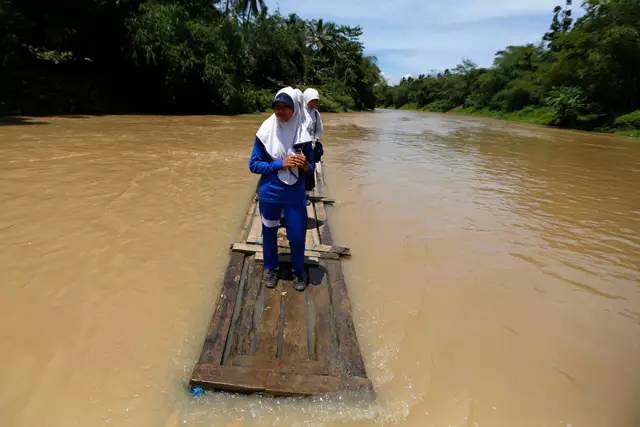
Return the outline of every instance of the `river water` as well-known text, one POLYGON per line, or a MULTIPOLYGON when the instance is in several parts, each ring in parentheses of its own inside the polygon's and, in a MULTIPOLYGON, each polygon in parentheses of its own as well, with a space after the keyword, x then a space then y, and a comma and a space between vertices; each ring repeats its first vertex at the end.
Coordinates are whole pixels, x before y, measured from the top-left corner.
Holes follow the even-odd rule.
POLYGON ((338 200, 330 212, 335 244, 350 247, 354 256, 344 264, 358 334, 367 370, 377 391, 376 403, 354 401, 347 396, 289 399, 210 393, 200 400, 189 396, 186 383, 200 350, 228 257, 228 244, 235 240, 256 179, 245 167, 255 131, 264 116, 214 117, 138 116, 60 117, 5 121, 0 124, 0 342, 0 426, 373 426, 640 426, 640 141, 612 136, 541 128, 489 120, 384 110, 373 113, 326 115, 325 165, 329 195, 338 200))

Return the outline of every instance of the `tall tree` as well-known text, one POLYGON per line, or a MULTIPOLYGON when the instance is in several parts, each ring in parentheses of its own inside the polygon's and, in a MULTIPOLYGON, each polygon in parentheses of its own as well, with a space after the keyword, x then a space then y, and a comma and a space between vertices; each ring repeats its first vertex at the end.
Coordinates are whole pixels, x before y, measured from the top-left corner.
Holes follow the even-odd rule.
POLYGON ((552 22, 550 26, 550 31, 544 34, 543 39, 547 44, 551 51, 558 51, 556 40, 560 34, 568 32, 571 28, 573 22, 572 13, 572 0, 566 0, 564 9, 560 4, 554 8, 552 22))
POLYGON ((264 0, 235 0, 237 9, 242 13, 243 18, 246 22, 250 20, 252 15, 257 18, 259 15, 267 12, 267 8, 264 0))

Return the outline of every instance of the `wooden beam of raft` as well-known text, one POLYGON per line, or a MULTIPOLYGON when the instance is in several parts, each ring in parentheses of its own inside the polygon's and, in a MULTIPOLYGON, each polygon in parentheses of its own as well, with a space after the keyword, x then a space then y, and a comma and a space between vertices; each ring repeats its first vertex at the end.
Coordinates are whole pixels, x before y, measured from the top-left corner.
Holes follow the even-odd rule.
MULTIPOLYGON (((316 257, 331 259, 338 259, 342 256, 350 256, 350 251, 348 248, 336 247, 328 245, 312 245, 311 248, 305 250, 305 256, 316 257)), ((263 248, 262 245, 251 243, 233 243, 230 248, 233 251, 248 254, 263 252, 263 248)), ((288 246, 279 246, 278 251, 279 254, 290 254, 290 250, 288 246)))
POLYGON ((231 245, 231 256, 199 359, 194 368, 190 381, 191 387, 249 393, 262 393, 279 396, 307 396, 338 392, 359 392, 368 397, 374 397, 373 385, 367 377, 352 317, 351 306, 342 270, 341 257, 350 256, 350 249, 334 245, 327 219, 326 206, 334 201, 323 196, 325 182, 319 166, 316 172, 316 188, 311 196, 307 212, 309 217, 305 253, 305 262, 310 284, 304 292, 295 291, 292 286, 290 267, 284 264, 290 262, 290 249, 285 236, 280 229, 278 249, 281 266, 278 287, 269 290, 261 284, 263 269, 262 227, 257 198, 253 198, 242 225, 241 241, 231 245))

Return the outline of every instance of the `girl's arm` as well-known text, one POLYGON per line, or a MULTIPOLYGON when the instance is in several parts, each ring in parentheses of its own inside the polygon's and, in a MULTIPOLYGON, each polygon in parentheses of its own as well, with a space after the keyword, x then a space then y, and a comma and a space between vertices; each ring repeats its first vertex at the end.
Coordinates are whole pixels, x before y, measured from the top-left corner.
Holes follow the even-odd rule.
POLYGON ((261 141, 256 137, 249 161, 249 168, 252 173, 257 174, 267 174, 276 172, 283 167, 283 161, 280 159, 273 160, 269 154, 266 151, 261 141))

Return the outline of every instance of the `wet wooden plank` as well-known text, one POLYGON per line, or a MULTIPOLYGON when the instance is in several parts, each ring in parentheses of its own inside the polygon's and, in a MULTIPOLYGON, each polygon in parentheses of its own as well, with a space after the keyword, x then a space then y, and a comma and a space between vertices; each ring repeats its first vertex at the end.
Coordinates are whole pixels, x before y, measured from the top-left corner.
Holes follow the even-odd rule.
POLYGON ((197 365, 191 380, 191 386, 199 385, 207 388, 243 392, 262 392, 277 396, 292 396, 297 395, 310 396, 323 393, 329 393, 341 391, 358 391, 366 395, 371 395, 373 390, 371 383, 367 378, 354 377, 350 378, 344 378, 322 375, 310 375, 290 373, 281 373, 252 368, 219 366, 211 364, 197 365))
POLYGON ((309 352, 311 360, 325 361, 328 373, 335 375, 339 375, 341 371, 341 367, 339 363, 338 344, 331 302, 330 300, 328 276, 323 268, 319 266, 311 266, 308 268, 309 284, 305 293, 307 303, 309 352))
MULTIPOLYGON (((263 252, 263 246, 255 244, 243 243, 235 243, 231 245, 231 250, 234 251, 244 253, 249 255, 263 252)), ((339 254, 335 252, 325 251, 305 250, 305 256, 311 257, 332 259, 334 260, 339 259, 339 254)), ((282 255, 289 255, 291 252, 288 247, 278 247, 278 253, 282 255)))
POLYGON ((322 162, 316 163, 315 175, 316 185, 315 189, 317 194, 323 196, 325 195, 325 184, 326 184, 324 172, 324 166, 322 162))
POLYGON ((316 165, 316 171, 315 169, 316 178, 322 183, 320 184, 324 184, 324 167, 322 162, 318 162, 316 165))
POLYGON ((251 222, 250 230, 246 239, 247 242, 262 242, 262 223, 259 208, 259 203, 256 198, 256 205, 251 222))
MULTIPOLYGON (((304 263, 307 264, 312 264, 314 265, 320 263, 320 257, 316 256, 311 256, 305 252, 305 256, 304 263)), ((279 263, 283 264, 291 264, 291 258, 290 254, 279 254, 279 263)), ((257 252, 255 256, 256 256, 256 260, 263 260, 263 252, 257 252)))
POLYGON ((247 355, 252 355, 255 351, 255 341, 257 332, 259 325, 257 322, 259 318, 255 311, 256 306, 262 285, 261 281, 264 267, 262 263, 256 262, 252 262, 250 266, 248 279, 244 288, 242 304, 239 310, 239 316, 234 329, 233 345, 231 353, 231 361, 235 365, 236 356, 247 355))
MULTIPOLYGON (((322 244, 317 244, 310 248, 306 248, 306 249, 318 252, 327 252, 334 253, 341 256, 351 256, 350 248, 341 246, 333 246, 322 244)), ((230 249, 234 250, 234 248, 246 248, 244 249, 238 249, 239 251, 244 252, 256 252, 255 248, 251 247, 251 245, 259 245, 262 249, 262 243, 258 241, 252 241, 247 239, 244 243, 240 242, 232 244, 230 249)), ((288 249, 290 244, 287 241, 279 243, 278 247, 288 249)))
POLYGON ((262 293, 263 297, 262 310, 258 323, 259 325, 256 343, 255 354, 259 356, 258 360, 262 360, 267 362, 277 358, 278 354, 278 343, 281 327, 281 304, 282 296, 281 294, 282 282, 277 287, 273 289, 264 288, 262 293))
POLYGON ((293 287, 283 289, 282 309, 284 313, 283 335, 282 339, 283 343, 281 358, 286 363, 295 364, 300 362, 309 360, 307 326, 307 308, 305 300, 305 292, 300 292, 293 289, 293 287))
POLYGON ((312 248, 314 244, 313 237, 312 233, 310 233, 308 228, 309 222, 309 218, 307 218, 307 225, 305 229, 305 248, 312 248))
POLYGON ((233 366, 247 367, 257 369, 277 372, 306 374, 323 375, 328 375, 329 372, 326 361, 306 360, 299 361, 294 364, 287 360, 269 358, 265 358, 260 355, 236 356, 233 360, 233 366))
POLYGON ((329 226, 328 222, 328 218, 325 206, 323 203, 315 203, 314 207, 316 211, 316 217, 318 221, 318 231, 321 244, 329 246, 333 246, 333 240, 329 226))
POLYGON ((233 312, 231 323, 228 332, 223 353, 222 364, 228 364, 228 360, 232 350, 234 342, 233 338, 236 334, 236 328, 238 324, 238 321, 244 301, 243 300, 245 289, 250 278, 254 267, 254 256, 247 256, 244 260, 241 272, 241 276, 237 291, 236 292, 236 301, 233 312))
POLYGON ((307 214, 307 226, 306 235, 309 243, 305 248, 313 249, 320 244, 320 238, 318 232, 318 222, 316 218, 316 213, 312 202, 306 206, 307 214))
POLYGON ((229 391, 248 392, 261 392, 265 390, 267 381, 268 371, 264 371, 243 367, 227 366, 205 363, 196 365, 190 382, 191 386, 202 386, 211 389, 216 389, 229 391))
POLYGON ((366 373, 352 317, 351 305, 343 275, 340 261, 322 260, 321 265, 327 272, 330 285, 329 289, 335 327, 339 348, 340 358, 345 370, 346 375, 351 376, 366 377, 366 373))
POLYGON ((250 233, 253 226, 254 217, 258 208, 258 204, 257 197, 253 197, 244 219, 242 226, 241 233, 241 240, 244 240, 248 238, 250 233))
POLYGON ((241 273, 245 258, 244 254, 235 252, 231 254, 231 258, 226 271, 221 291, 216 304, 216 308, 208 329, 199 363, 221 363, 228 333, 235 307, 237 293, 241 277, 241 273))
POLYGON ((319 195, 318 195, 313 194, 309 196, 309 199, 313 202, 318 203, 316 202, 321 202, 325 204, 329 204, 331 205, 335 203, 335 199, 319 195))
POLYGON ((332 376, 316 375, 303 375, 272 372, 267 375, 264 392, 278 396, 293 396, 297 395, 310 396, 319 394, 332 393, 342 391, 357 391, 369 396, 373 393, 372 383, 366 378, 350 377, 352 378, 341 378, 332 376))

